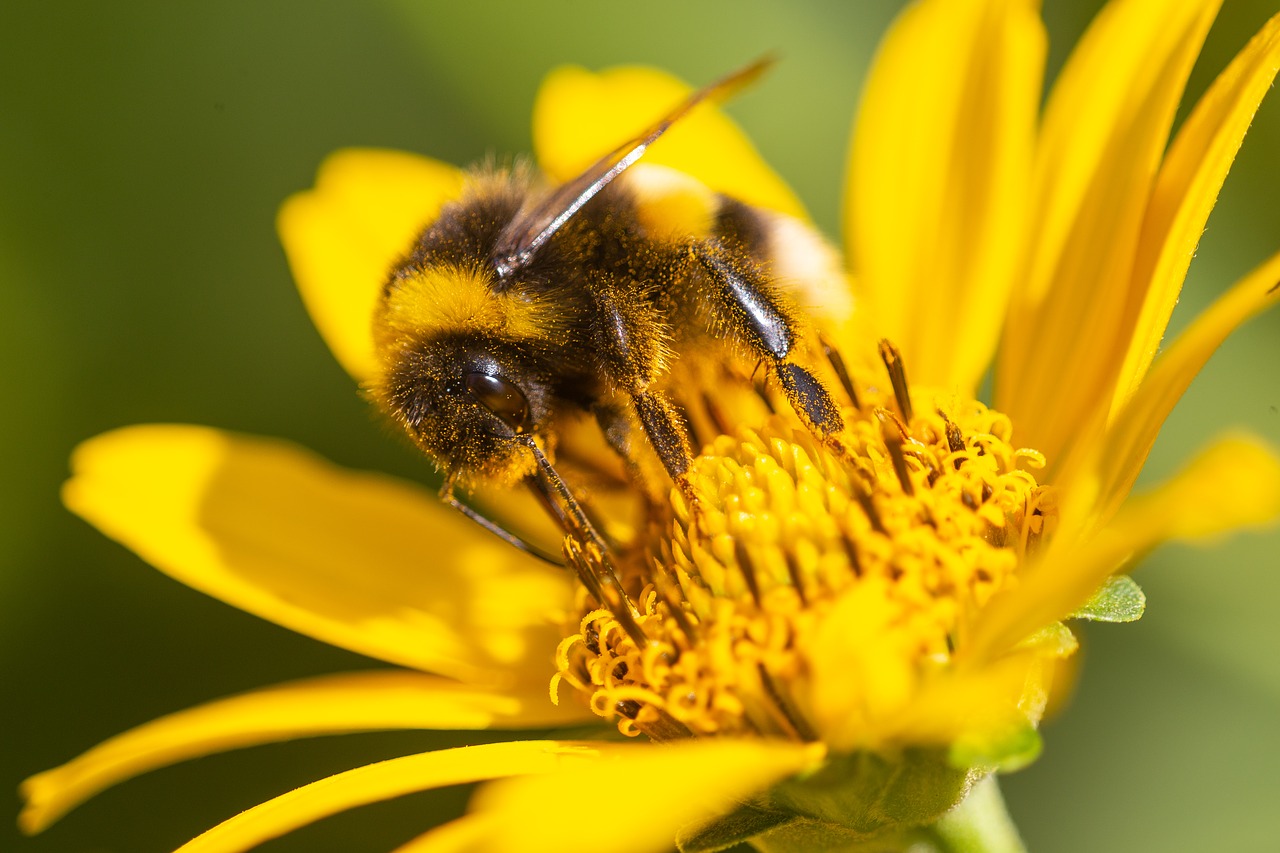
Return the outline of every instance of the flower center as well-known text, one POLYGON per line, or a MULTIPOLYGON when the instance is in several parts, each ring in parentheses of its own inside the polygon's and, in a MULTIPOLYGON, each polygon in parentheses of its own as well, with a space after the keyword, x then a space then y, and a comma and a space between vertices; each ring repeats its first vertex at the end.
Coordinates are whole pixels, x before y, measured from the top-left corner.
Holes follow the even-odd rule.
MULTIPOLYGON (((895 377, 895 393, 866 388, 845 415, 847 429, 828 443, 780 415, 763 418, 760 426, 717 437, 693 463, 686 491, 676 490, 650 521, 650 531, 615 561, 626 604, 603 602, 601 590, 580 590, 578 620, 559 647, 553 696, 564 683, 583 695, 597 714, 616 719, 623 734, 645 733, 656 739, 724 734, 752 734, 808 740, 825 739, 834 699, 838 717, 892 715, 921 682, 948 665, 980 610, 994 594, 1016 582, 1017 568, 1053 523, 1052 493, 1029 472, 1044 465, 1041 453, 1012 446, 1010 419, 978 402, 921 390, 908 394, 904 377, 895 377)), ((599 570, 599 555, 590 548, 568 548, 579 572, 599 570)))

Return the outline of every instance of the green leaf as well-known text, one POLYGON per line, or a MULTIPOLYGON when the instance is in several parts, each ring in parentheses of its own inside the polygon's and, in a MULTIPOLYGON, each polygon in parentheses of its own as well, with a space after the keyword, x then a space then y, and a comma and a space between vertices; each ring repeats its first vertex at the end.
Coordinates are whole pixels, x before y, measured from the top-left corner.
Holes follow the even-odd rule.
POLYGON ((1141 618, 1145 610, 1146 601, 1144 593, 1132 578, 1126 575, 1117 575, 1108 579, 1090 600, 1068 618, 1117 623, 1132 622, 1141 618))

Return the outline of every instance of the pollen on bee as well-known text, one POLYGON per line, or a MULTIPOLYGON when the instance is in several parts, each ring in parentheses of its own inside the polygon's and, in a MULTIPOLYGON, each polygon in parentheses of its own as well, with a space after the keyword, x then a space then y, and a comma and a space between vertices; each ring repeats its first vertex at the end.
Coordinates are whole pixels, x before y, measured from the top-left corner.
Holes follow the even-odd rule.
POLYGON ((539 337, 555 331, 562 321, 553 316, 546 305, 534 300, 522 299, 518 293, 495 291, 491 280, 492 272, 479 265, 464 267, 443 264, 410 272, 396 279, 388 291, 377 326, 383 337, 391 339, 422 338, 463 331, 473 334, 503 335, 512 338, 539 337))

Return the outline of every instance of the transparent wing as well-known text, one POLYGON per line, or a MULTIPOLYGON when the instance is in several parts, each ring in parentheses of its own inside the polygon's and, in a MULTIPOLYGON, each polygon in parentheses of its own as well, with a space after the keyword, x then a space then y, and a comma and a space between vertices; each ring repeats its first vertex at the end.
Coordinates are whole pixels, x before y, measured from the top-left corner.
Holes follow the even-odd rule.
POLYGON ((648 148, 677 121, 705 99, 726 99, 753 82, 773 64, 774 58, 766 56, 700 89, 646 130, 607 154, 574 179, 558 187, 539 203, 517 215, 501 233, 494 250, 493 263, 500 279, 507 277, 526 265, 543 245, 589 201, 615 178, 641 158, 648 148))

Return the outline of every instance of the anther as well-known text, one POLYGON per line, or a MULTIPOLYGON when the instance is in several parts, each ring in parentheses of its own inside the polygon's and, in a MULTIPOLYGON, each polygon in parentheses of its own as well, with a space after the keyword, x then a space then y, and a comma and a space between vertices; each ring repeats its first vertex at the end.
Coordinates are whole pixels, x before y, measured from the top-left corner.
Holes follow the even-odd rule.
POLYGON ((703 392, 702 399, 704 409, 708 417, 718 434, 725 435, 731 434, 734 431, 732 426, 724 415, 718 404, 713 400, 709 393, 703 392))
POLYGON ((909 393, 909 387, 901 354, 890 341, 884 339, 878 344, 881 358, 887 369, 895 395, 895 399, 904 418, 908 423, 912 421, 914 416, 909 393))
POLYGON ((851 379, 842 356, 838 350, 828 341, 825 335, 819 334, 819 340, 823 348, 826 357, 836 375, 839 382, 849 398, 853 407, 857 409, 861 408, 860 400, 851 379))
POLYGON ((963 432, 941 409, 935 410, 939 416, 943 418, 945 424, 946 436, 949 448, 952 453, 957 453, 965 449, 965 444, 963 432))
POLYGON ((903 449, 903 437, 900 424, 888 412, 878 411, 877 415, 880 421, 881 437, 892 461, 895 473, 904 493, 909 496, 915 494, 915 490, 906 461, 903 449))
POLYGON ((758 397, 762 400, 770 415, 777 415, 777 410, 775 404, 767 389, 763 383, 757 382, 754 387, 758 397))
POLYGON ((887 533, 879 514, 873 502, 871 494, 863 484, 855 481, 852 485, 854 496, 866 516, 874 531, 883 534, 887 533))
MULTIPOLYGON (((667 611, 675 621, 687 642, 692 643, 697 639, 696 629, 685 610, 677 590, 673 590, 673 585, 665 571, 654 571, 654 578, 655 589, 659 598, 666 605, 667 611)), ((665 565, 672 565, 669 561, 665 565)))
POLYGON ((793 586, 802 605, 807 606, 808 602, 806 597, 803 580, 800 568, 795 555, 791 550, 785 550, 785 560, 790 578, 793 586))
POLYGON ((790 737, 794 739, 809 742, 817 740, 817 736, 800 715, 796 714, 785 700, 774 679, 763 664, 757 664, 757 671, 763 688, 775 712, 774 717, 781 727, 785 729, 790 737))
POLYGON ((850 564, 850 569, 855 577, 862 577, 864 572, 857 550, 856 544, 848 532, 842 529, 841 534, 842 543, 850 564))
POLYGON ((739 538, 734 538, 735 558, 748 588, 755 602, 758 606, 761 600, 759 587, 754 565, 744 542, 739 538))

